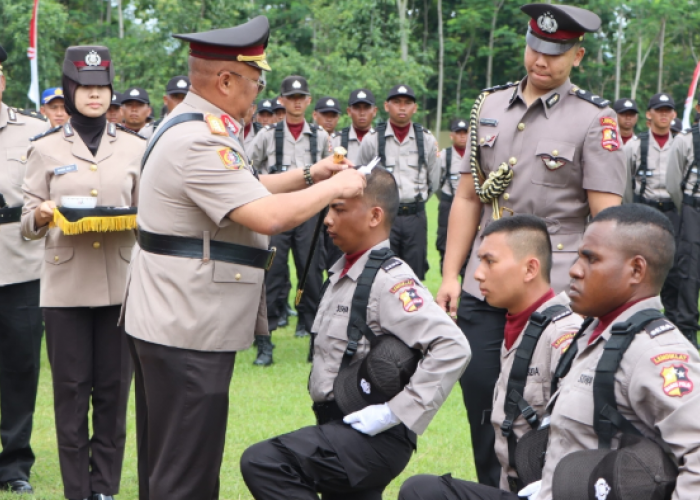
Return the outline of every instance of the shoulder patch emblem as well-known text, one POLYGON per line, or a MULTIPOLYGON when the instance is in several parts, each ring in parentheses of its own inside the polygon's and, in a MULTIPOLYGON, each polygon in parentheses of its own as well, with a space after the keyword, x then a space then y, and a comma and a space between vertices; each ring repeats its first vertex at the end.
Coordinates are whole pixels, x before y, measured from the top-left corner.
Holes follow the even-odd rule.
POLYGON ((424 302, 422 298, 418 294, 415 288, 410 288, 403 292, 398 296, 401 301, 403 305, 404 310, 408 312, 414 312, 418 310, 423 306, 424 302))
POLYGON ((579 98, 588 102, 602 109, 606 107, 610 104, 610 101, 604 99, 597 95, 592 94, 592 93, 579 88, 575 86, 569 92, 573 94, 579 98))
POLYGON ((572 342, 575 336, 575 332, 570 332, 561 336, 554 341, 551 346, 556 349, 561 349, 563 353, 566 351, 572 342))
POLYGON ((616 120, 610 117, 600 118, 600 124, 602 127, 602 136, 601 145, 603 149, 613 152, 620 149, 620 141, 618 135, 618 126, 616 120))
POLYGON ((683 362, 687 363, 689 361, 689 357, 687 354, 679 353, 664 353, 650 358, 652 362, 656 365, 667 362, 672 361, 683 362))
POLYGON ((212 134, 217 135, 228 136, 228 133, 222 120, 218 117, 214 115, 210 114, 205 114, 205 120, 210 129, 212 134))
POLYGON ((674 364, 674 365, 662 368, 660 375, 663 379, 663 390, 666 395, 670 397, 682 397, 693 392, 694 385, 688 375, 688 369, 686 365, 682 364, 674 364))
POLYGON ((243 159, 240 154, 234 151, 230 148, 221 148, 217 150, 217 152, 220 158, 226 169, 233 170, 240 170, 245 168, 245 163, 243 159))
POLYGON ((407 279, 397 283, 390 288, 390 291, 392 294, 397 292, 401 289, 407 287, 412 287, 416 285, 415 280, 413 279, 407 279))

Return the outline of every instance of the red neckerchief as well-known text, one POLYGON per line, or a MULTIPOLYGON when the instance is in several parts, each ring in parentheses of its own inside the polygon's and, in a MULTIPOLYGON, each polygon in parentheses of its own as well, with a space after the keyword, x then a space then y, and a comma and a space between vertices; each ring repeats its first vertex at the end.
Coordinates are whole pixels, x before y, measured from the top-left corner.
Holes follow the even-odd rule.
POLYGON ((464 157, 464 155, 466 151, 466 146, 464 147, 460 147, 455 145, 454 147, 453 145, 454 150, 458 153, 460 157, 464 157))
POLYGON ((295 140, 297 140, 301 134, 304 126, 304 122, 303 121, 297 124, 290 124, 288 121, 287 123, 290 133, 291 133, 295 140))
POLYGON ((510 349, 522 332, 531 315, 543 304, 556 296, 551 288, 544 295, 524 311, 516 314, 506 314, 506 323, 504 333, 505 349, 510 349))
POLYGON ((633 137, 634 137, 634 134, 631 135, 626 137, 621 135, 621 137, 624 145, 625 144, 633 137))
POLYGON ((607 314, 600 317, 598 324, 592 333, 588 343, 589 345, 593 343, 614 321, 616 319, 625 311, 642 300, 646 299, 639 299, 635 301, 625 303, 607 314))
POLYGON ((368 129, 363 131, 358 129, 353 126, 354 129, 357 137, 358 141, 361 142, 363 138, 367 133, 370 130, 368 129))
POLYGON ((346 261, 344 266, 339 276, 340 279, 345 276, 353 265, 355 264, 360 257, 366 253, 369 249, 361 251, 351 254, 345 254, 346 261))
POLYGON ((244 138, 248 138, 247 137, 252 127, 252 122, 248 122, 244 127, 244 138))
POLYGON ((412 123, 410 123, 402 127, 400 127, 392 122, 391 126, 394 132, 394 134, 399 143, 402 143, 408 134, 412 123))
POLYGON ((653 135, 660 148, 663 149, 663 148, 669 139, 670 137, 670 133, 668 133, 664 135, 656 135, 658 134, 652 132, 653 135))

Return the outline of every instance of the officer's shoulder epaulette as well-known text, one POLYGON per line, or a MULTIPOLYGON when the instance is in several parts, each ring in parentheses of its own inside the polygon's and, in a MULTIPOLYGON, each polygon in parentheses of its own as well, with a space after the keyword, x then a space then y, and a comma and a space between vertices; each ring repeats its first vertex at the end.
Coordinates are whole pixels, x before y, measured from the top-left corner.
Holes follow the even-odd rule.
POLYGON ((264 125, 263 129, 264 128, 266 130, 272 130, 273 128, 272 126, 268 124, 269 125, 264 125))
POLYGON ((47 118, 39 112, 25 109, 21 108, 15 108, 15 111, 20 114, 41 120, 45 122, 47 121, 47 118))
POLYGON ((116 124, 116 129, 128 133, 137 137, 143 140, 147 140, 146 138, 142 136, 138 133, 121 124, 116 124))
POLYGON ((574 313, 569 309, 567 307, 567 309, 557 313, 552 319, 551 322, 556 322, 561 320, 572 315, 574 313))
POLYGON ((382 269, 387 272, 394 268, 398 267, 402 264, 401 260, 395 257, 392 257, 385 261, 381 266, 382 269))
POLYGON ((33 142, 47 136, 57 132, 63 128, 60 124, 59 126, 53 127, 42 133, 37 135, 30 138, 30 142, 33 142))
POLYGON ((338 133, 334 131, 334 133, 333 131, 330 135, 331 138, 336 138, 338 135, 338 133))
POLYGON ((375 134, 376 132, 376 130, 372 127, 371 129, 370 127, 369 133, 371 134, 375 134))
POLYGON ((570 91, 570 93, 581 99, 590 103, 602 109, 606 107, 610 104, 610 101, 602 98, 601 97, 590 92, 579 88, 575 86, 573 86, 570 91))
POLYGON ((484 92, 489 92, 489 93, 508 89, 518 85, 521 81, 518 81, 514 82, 508 82, 505 84, 493 86, 482 90, 482 94, 484 92))
POLYGON ((675 325, 667 319, 663 317, 650 322, 643 329, 653 338, 659 335, 676 329, 675 325))

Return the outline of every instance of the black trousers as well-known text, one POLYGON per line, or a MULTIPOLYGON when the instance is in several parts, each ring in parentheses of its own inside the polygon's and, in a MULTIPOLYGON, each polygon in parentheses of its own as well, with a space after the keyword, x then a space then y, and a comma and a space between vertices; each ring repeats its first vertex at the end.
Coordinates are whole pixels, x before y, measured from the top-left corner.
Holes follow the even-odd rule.
POLYGON ((493 487, 452 478, 450 474, 442 476, 421 475, 414 476, 405 481, 400 490, 398 500, 515 500, 519 498, 516 494, 493 487))
POLYGON ((697 335, 699 315, 698 310, 698 295, 700 291, 700 209, 683 203, 680 223, 678 232, 676 258, 674 267, 669 274, 670 279, 673 274, 677 281, 677 299, 675 313, 672 320, 685 335, 697 346, 697 335))
POLYGON ((115 495, 119 490, 126 435, 126 415, 131 379, 132 367, 123 328, 117 326, 120 310, 119 305, 93 308, 44 308, 48 355, 53 377, 54 405, 60 467, 64 486, 64 493, 67 498, 82 499, 96 493, 115 495), (89 435, 88 414, 92 402, 92 436, 89 435))
POLYGON ((214 500, 219 498, 219 477, 223 456, 229 404, 229 388, 235 361, 235 352, 206 352, 163 346, 128 337, 135 367, 139 500, 214 500))
POLYGON ((443 268, 444 256, 446 251, 447 231, 450 211, 452 204, 452 200, 446 200, 441 198, 438 207, 438 223, 436 243, 436 247, 440 255, 440 269, 442 273, 442 266, 443 268))
POLYGON ((22 283, 0 286, 0 438, 2 445, 0 456, 0 483, 17 479, 28 480, 35 457, 30 444, 39 376, 41 344, 43 332, 41 313, 39 306, 39 280, 22 283))
POLYGON ((479 483, 495 487, 499 487, 501 467, 494 450, 495 440, 494 428, 490 422, 494 390, 500 371, 500 351, 504 338, 504 331, 506 320, 506 310, 493 307, 486 302, 463 292, 458 309, 458 325, 468 339, 472 352, 472 358, 460 380, 464 402, 468 416, 476 470, 479 483))
POLYGON ((678 318, 678 310, 679 306, 678 302, 681 283, 680 269, 677 267, 679 254, 678 242, 680 226, 680 217, 676 210, 672 209, 663 213, 668 217, 673 226, 676 237, 677 247, 676 257, 674 261, 674 265, 667 277, 660 293, 660 297, 664 308, 665 314, 673 323, 677 324, 678 318))
POLYGON ((392 226, 390 237, 390 241, 391 249, 403 260, 409 265, 420 280, 424 280, 429 267, 427 259, 427 220, 425 211, 412 215, 403 215, 397 216, 392 226))
POLYGON ((280 500, 319 499, 318 492, 324 500, 380 500, 387 485, 404 470, 415 448, 409 438, 407 429, 401 424, 373 437, 367 436, 338 420, 326 424, 307 427, 251 446, 241 456, 241 473, 252 495, 257 500, 280 500))
MULTIPOLYGON (((277 254, 270 269, 266 274, 266 296, 268 312, 269 331, 275 330, 285 302, 279 299, 285 294, 286 285, 289 281, 288 259, 290 248, 293 254, 298 280, 302 277, 310 249, 313 234, 316 222, 317 215, 294 229, 272 236, 270 245, 277 248, 277 254)), ((322 241, 320 237, 311 264, 311 270, 308 275, 302 300, 297 308, 299 316, 298 320, 310 333, 318 306, 323 277, 322 272, 322 241)))

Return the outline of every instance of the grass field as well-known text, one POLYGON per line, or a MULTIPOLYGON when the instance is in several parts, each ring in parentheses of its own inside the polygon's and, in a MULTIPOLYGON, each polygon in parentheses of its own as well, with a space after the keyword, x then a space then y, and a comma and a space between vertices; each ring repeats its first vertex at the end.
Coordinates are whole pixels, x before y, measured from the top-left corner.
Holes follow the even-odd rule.
MULTIPOLYGON (((306 388, 310 365, 305 361, 309 340, 294 338, 295 319, 288 327, 274 332, 275 352, 275 364, 267 369, 252 366, 255 355, 254 349, 239 353, 230 390, 230 411, 224 459, 221 475, 221 499, 252 499, 239 473, 239 458, 246 447, 261 440, 314 423, 310 400, 306 388)), ((405 471, 387 489, 384 496, 388 499, 395 499, 402 482, 412 475, 419 473, 443 474, 451 471, 458 478, 475 479, 468 425, 459 387, 457 385, 424 435, 419 438, 418 449, 405 471)), ((45 500, 58 500, 64 497, 58 461, 53 412, 53 399, 49 364, 44 351, 32 442, 37 460, 32 472, 31 482, 35 489, 35 498, 45 500)), ((135 443, 134 404, 132 391, 128 417, 128 436, 119 499, 134 499, 138 498, 135 443)), ((440 284, 439 257, 434 245, 437 216, 437 203, 434 197, 427 205, 429 225, 429 259, 432 266, 425 282, 435 294, 440 284)), ((0 499, 14 499, 16 495, 0 494, 0 499)))

